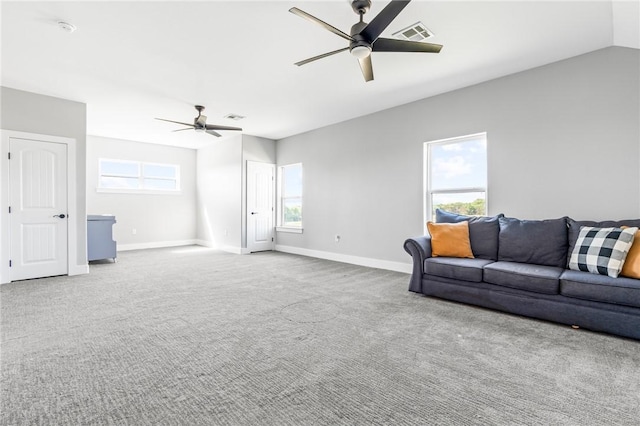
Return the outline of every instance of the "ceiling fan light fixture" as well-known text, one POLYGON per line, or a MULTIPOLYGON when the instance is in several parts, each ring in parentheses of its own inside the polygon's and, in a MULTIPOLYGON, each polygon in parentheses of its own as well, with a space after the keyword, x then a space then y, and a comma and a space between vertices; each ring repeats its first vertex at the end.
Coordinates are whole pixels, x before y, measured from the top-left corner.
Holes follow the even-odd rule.
POLYGON ((358 46, 353 47, 350 51, 351 54, 358 59, 364 59, 370 55, 371 53, 371 47, 362 45, 358 45, 358 46))

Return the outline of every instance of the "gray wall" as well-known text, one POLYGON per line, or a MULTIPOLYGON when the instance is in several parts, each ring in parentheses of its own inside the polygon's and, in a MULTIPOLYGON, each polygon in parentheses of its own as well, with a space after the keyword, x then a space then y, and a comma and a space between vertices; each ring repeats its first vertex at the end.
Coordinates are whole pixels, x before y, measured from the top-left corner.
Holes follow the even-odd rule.
MULTIPOLYGON (((0 86, 1 111, 0 118, 0 128, 10 130, 72 138, 76 139, 76 161, 77 179, 76 183, 77 203, 77 217, 86 217, 86 171, 86 104, 0 86)), ((86 234, 86 222, 82 220, 78 222, 76 243, 77 247, 77 255, 76 264, 80 266, 87 264, 86 234)))
POLYGON ((211 146, 197 150, 197 239, 203 244, 240 253, 242 242, 241 238, 242 184, 242 134, 232 138, 214 142, 211 146))
POLYGON ((401 245, 406 237, 423 234, 423 142, 487 131, 488 141, 488 203, 490 215, 502 212, 509 216, 533 219, 550 218, 568 215, 577 219, 619 219, 640 216, 640 50, 612 47, 573 58, 284 139, 277 142, 277 165, 303 162, 304 184, 304 234, 277 233, 277 245, 399 262, 410 262, 401 245), (334 243, 334 234, 341 234, 341 243, 334 243))
POLYGON ((275 164, 275 141, 249 135, 238 135, 232 138, 216 142, 210 146, 197 151, 197 184, 198 188, 197 227, 197 237, 200 243, 232 252, 241 253, 246 246, 246 161, 256 161, 275 164))
POLYGON ((196 151, 191 149, 106 138, 88 135, 87 142, 87 214, 114 214, 117 222, 113 230, 119 249, 136 248, 193 243, 196 237, 196 151), (151 194, 113 193, 97 192, 99 158, 140 161, 180 165, 181 192, 176 194, 151 194), (137 234, 131 233, 134 228, 137 234))

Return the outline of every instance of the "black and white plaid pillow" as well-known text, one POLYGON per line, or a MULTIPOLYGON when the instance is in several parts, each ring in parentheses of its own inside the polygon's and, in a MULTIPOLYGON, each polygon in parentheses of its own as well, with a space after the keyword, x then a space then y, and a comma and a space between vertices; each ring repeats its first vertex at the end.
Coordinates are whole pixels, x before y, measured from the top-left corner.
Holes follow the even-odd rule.
POLYGON ((590 272, 596 274, 607 275, 613 278, 617 278, 622 268, 628 252, 633 242, 637 227, 625 228, 600 228, 584 226, 580 228, 579 236, 577 240, 569 262, 569 269, 590 272))

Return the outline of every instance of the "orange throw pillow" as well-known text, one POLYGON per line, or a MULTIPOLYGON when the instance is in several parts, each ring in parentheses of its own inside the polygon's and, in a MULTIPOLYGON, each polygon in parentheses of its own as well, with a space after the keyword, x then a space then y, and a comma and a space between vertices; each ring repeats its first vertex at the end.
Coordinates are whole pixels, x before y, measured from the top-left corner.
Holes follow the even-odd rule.
POLYGON ((431 237, 432 257, 445 257, 468 258, 474 258, 470 243, 468 221, 454 223, 438 223, 428 222, 427 227, 431 237))
POLYGON ((635 233, 634 241, 630 249, 624 262, 622 270, 620 276, 632 278, 640 279, 640 230, 635 233))

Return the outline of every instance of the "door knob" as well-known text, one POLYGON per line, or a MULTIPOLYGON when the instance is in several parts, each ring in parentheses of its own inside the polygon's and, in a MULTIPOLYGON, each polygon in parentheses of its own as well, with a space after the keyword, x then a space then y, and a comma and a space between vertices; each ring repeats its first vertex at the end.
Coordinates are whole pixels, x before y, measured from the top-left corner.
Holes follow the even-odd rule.
POLYGON ((252 215, 258 214, 258 212, 251 212, 251 216, 252 215))
POLYGON ((52 217, 60 217, 58 218, 63 219, 67 216, 65 214, 61 214, 59 215, 55 215, 52 217))

